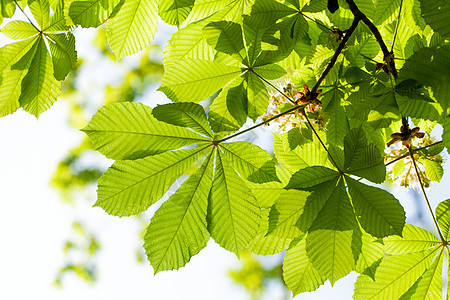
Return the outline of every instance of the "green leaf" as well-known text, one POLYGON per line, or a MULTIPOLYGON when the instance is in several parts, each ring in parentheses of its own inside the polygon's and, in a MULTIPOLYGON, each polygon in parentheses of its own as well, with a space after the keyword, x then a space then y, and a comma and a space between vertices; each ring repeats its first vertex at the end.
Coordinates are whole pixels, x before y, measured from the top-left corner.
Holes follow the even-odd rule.
POLYGON ((450 30, 448 25, 448 21, 450 17, 450 3, 446 1, 421 0, 420 0, 421 14, 423 18, 424 18, 426 22, 434 31, 438 32, 441 36, 449 38, 450 36, 450 30))
POLYGON ((359 276, 355 284, 355 290, 354 299, 398 299, 412 286, 414 282, 422 276, 432 262, 437 253, 438 248, 434 248, 425 251, 396 256, 390 256, 384 257, 376 271, 375 277, 375 281, 369 277, 364 275, 359 276))
POLYGON ((202 106, 198 104, 187 102, 183 103, 170 103, 172 104, 159 105, 153 109, 153 116, 160 121, 178 126, 190 128, 199 133, 212 138, 213 134, 206 118, 205 112, 202 106))
POLYGON ((209 44, 217 51, 225 53, 231 56, 240 62, 243 62, 245 57, 245 50, 242 35, 242 30, 240 25, 232 22, 221 21, 219 22, 212 22, 205 26, 203 30, 203 34, 209 44))
POLYGON ((380 259, 384 257, 384 248, 382 243, 367 233, 363 233, 362 238, 362 242, 361 253, 358 260, 355 271, 361 274, 368 275, 374 280, 375 273, 373 268, 380 259))
POLYGON ((221 246, 229 251, 233 252, 237 255, 246 248, 257 232, 261 217, 260 209, 256 204, 256 200, 249 189, 238 175, 229 164, 224 161, 220 152, 217 152, 216 165, 213 185, 209 199, 208 218, 208 229, 213 239, 221 246))
POLYGON ((64 80, 67 75, 70 71, 75 69, 75 65, 77 61, 77 53, 75 49, 75 39, 72 33, 68 32, 70 33, 64 34, 49 34, 45 36, 48 37, 48 42, 51 51, 54 70, 54 77, 58 80, 64 80))
POLYGON ((390 22, 394 21, 397 16, 397 10, 399 9, 401 0, 381 0, 376 2, 376 9, 374 19, 374 24, 376 25, 380 25, 385 22, 390 22))
POLYGON ((277 235, 273 234, 266 235, 268 228, 268 216, 269 212, 268 209, 263 209, 261 212, 261 218, 259 226, 257 232, 252 240, 248 246, 248 250, 255 254, 260 255, 272 255, 280 252, 288 248, 292 240, 288 238, 284 238, 277 235))
POLYGON ((179 26, 182 24, 189 14, 194 5, 194 0, 162 0, 159 4, 159 15, 167 24, 179 26))
POLYGON ((414 79, 423 84, 430 87, 436 100, 442 107, 445 111, 450 105, 450 92, 448 83, 450 79, 450 48, 449 44, 444 46, 440 46, 428 48, 421 48, 410 57, 406 61, 398 76, 404 78, 414 79))
POLYGON ((50 8, 49 1, 47 0, 30 0, 29 2, 28 0, 28 5, 35 19, 39 25, 41 29, 44 29, 47 25, 49 21, 49 16, 50 8))
POLYGON ((175 181, 204 154, 206 147, 200 148, 165 152, 161 154, 134 160, 116 161, 102 176, 98 182, 98 199, 95 205, 101 207, 109 214, 120 216, 130 216, 145 211, 151 205, 161 198, 175 181))
POLYGON ((255 73, 251 72, 247 72, 245 75, 245 79, 247 83, 248 111, 248 116, 255 121, 259 117, 266 112, 269 101, 269 97, 264 83, 255 73))
POLYGON ((327 136, 327 140, 329 143, 341 146, 343 145, 343 140, 349 129, 348 119, 347 118, 346 113, 341 103, 341 99, 343 99, 344 95, 341 91, 334 87, 330 92, 326 93, 322 98, 323 105, 323 109, 328 119, 326 132, 327 136))
POLYGON ((184 266, 190 259, 206 246, 209 236, 206 221, 208 198, 212 183, 213 167, 212 152, 201 167, 182 184, 180 188, 157 210, 151 221, 144 239, 145 242, 144 247, 155 272, 156 273, 163 270, 177 269, 184 266))
POLYGON ((439 204, 436 209, 436 215, 437 221, 444 237, 447 241, 448 240, 450 232, 450 199, 448 199, 439 203, 439 204))
POLYGON ((248 23, 252 26, 262 28, 271 26, 276 23, 277 20, 283 17, 296 13, 297 11, 285 5, 273 0, 259 0, 254 3, 251 10, 250 16, 248 19, 248 23))
POLYGON ((118 13, 108 21, 106 29, 108 42, 117 59, 136 53, 148 46, 153 39, 154 35, 156 32, 158 19, 157 8, 157 0, 127 0, 118 13))
POLYGON ((181 28, 171 36, 165 49, 163 60, 166 68, 168 64, 177 64, 179 60, 182 60, 187 58, 213 61, 215 51, 206 41, 203 35, 203 27, 208 24, 208 20, 196 23, 193 23, 183 28, 181 28))
POLYGON ((289 189, 304 189, 316 186, 316 185, 335 179, 339 177, 339 173, 334 170, 321 166, 314 166, 308 167, 300 170, 293 174, 288 185, 284 188, 289 189))
POLYGON ((304 292, 317 290, 316 289, 326 281, 326 277, 321 275, 316 269, 308 258, 306 247, 306 238, 300 238, 297 242, 286 251, 283 266, 283 278, 288 288, 292 291, 294 296, 304 292))
POLYGON ((48 52, 43 38, 39 38, 37 42, 37 48, 27 74, 23 79, 21 93, 19 100, 21 107, 38 118, 42 112, 46 110, 57 100, 57 96, 60 92, 61 84, 53 75, 53 64, 49 53, 48 52))
POLYGON ((361 232, 355 217, 352 206, 349 199, 342 180, 335 187, 331 186, 332 191, 315 218, 308 232, 306 239, 306 249, 309 259, 312 264, 323 277, 330 280, 331 284, 355 269, 357 261, 361 252, 361 232))
POLYGON ((20 96, 23 78, 27 75, 28 71, 37 48, 37 42, 38 38, 34 37, 17 43, 7 45, 0 49, 0 68, 1 74, 0 97, 0 117, 10 114, 17 110, 20 106, 18 101, 20 96))
POLYGON ((358 219, 361 225, 367 233, 380 238, 395 234, 401 236, 405 221, 406 218, 404 209, 396 198, 388 192, 378 188, 366 185, 348 177, 345 178, 348 185, 348 190, 358 219))
POLYGON ((185 21, 186 24, 192 23, 206 18, 212 15, 216 15, 221 14, 221 10, 228 8, 229 9, 236 5, 242 4, 243 1, 229 0, 218 0, 214 1, 208 0, 196 0, 192 9, 190 13, 185 21))
POLYGON ((385 246, 385 252, 390 255, 401 255, 409 253, 420 252, 438 246, 442 242, 428 231, 419 227, 410 224, 406 224, 403 229, 401 236, 391 236, 383 239, 385 246))
POLYGON ((288 139, 288 134, 284 133, 276 134, 278 133, 273 133, 274 137, 274 150, 277 161, 291 172, 293 173, 299 170, 308 166, 319 165, 326 166, 327 158, 327 154, 325 151, 321 151, 321 147, 320 143, 316 137, 312 142, 306 143, 300 146, 296 146, 292 151, 288 139))
POLYGON ((15 20, 8 23, 2 28, 1 27, 0 32, 4 34, 7 37, 13 39, 25 39, 32 36, 36 35, 39 33, 38 31, 31 23, 22 21, 15 20))
POLYGON ((373 144, 367 145, 367 141, 364 130, 360 127, 351 130, 344 139, 344 147, 345 159, 344 168, 347 173, 363 177, 376 183, 380 183, 384 181, 386 176, 386 168, 384 164, 384 160, 377 147, 373 144))
MULTIPOLYGON (((285 169, 277 165, 276 168, 277 177, 281 180, 279 181, 272 181, 264 183, 254 183, 247 180, 246 184, 250 189, 257 200, 259 207, 268 209, 274 204, 276 199, 285 191, 284 188, 288 182, 290 178, 290 173, 285 169)), ((268 231, 266 230, 264 234, 268 231)))
POLYGON ((426 271, 415 283, 406 293, 402 295, 401 300, 412 299, 441 299, 443 295, 442 269, 444 253, 442 249, 438 255, 438 256, 428 268, 426 271))
POLYGON ((295 226, 302 212, 308 196, 312 193, 309 192, 296 190, 288 190, 281 193, 275 203, 270 209, 267 235, 277 235, 280 237, 292 240, 297 237, 302 233, 297 226, 295 226))
POLYGON ((0 0, 0 23, 4 22, 3 21, 3 17, 8 18, 12 17, 14 14, 16 6, 14 0, 0 0))
POLYGON ((275 164, 271 155, 254 144, 246 142, 235 142, 231 143, 221 143, 219 147, 223 152, 224 156, 237 172, 246 179, 255 183, 262 183, 274 181, 280 182, 276 173, 275 164))
POLYGON ((163 152, 172 149, 177 149, 181 147, 208 140, 187 129, 158 121, 153 117, 151 108, 139 103, 132 103, 124 102, 120 103, 111 104, 100 109, 93 117, 88 125, 82 129, 89 137, 95 149, 99 151, 107 157, 115 159, 135 159, 163 152))
POLYGON ((65 11, 64 15, 68 16, 72 22, 76 25, 80 25, 84 28, 93 27, 97 27, 105 22, 110 16, 113 12, 114 8, 120 3, 120 0, 69 0, 65 5, 65 11))
POLYGON ((198 102, 203 100, 210 96, 233 79, 240 75, 241 69, 237 67, 220 64, 211 61, 191 59, 187 58, 179 61, 177 64, 171 64, 167 66, 161 83, 161 87, 157 90, 164 92, 168 97, 174 101, 189 102, 198 102))
MULTIPOLYGON (((267 80, 272 80, 277 79, 285 75, 286 75, 286 71, 281 67, 275 64, 270 64, 266 65, 262 65, 254 66, 253 69, 254 73, 258 75, 258 77, 261 77, 267 80)), ((258 62, 261 63, 263 62, 258 62)))
POLYGON ((435 161, 425 158, 424 158, 419 161, 424 165, 425 169, 425 172, 427 176, 430 180, 440 182, 444 172, 443 168, 441 164, 435 161))
POLYGON ((244 86, 243 79, 239 77, 234 81, 230 83, 227 87, 224 87, 217 97, 213 101, 208 114, 211 123, 211 127, 216 134, 223 134, 237 131, 245 122, 247 119, 247 94, 244 86))

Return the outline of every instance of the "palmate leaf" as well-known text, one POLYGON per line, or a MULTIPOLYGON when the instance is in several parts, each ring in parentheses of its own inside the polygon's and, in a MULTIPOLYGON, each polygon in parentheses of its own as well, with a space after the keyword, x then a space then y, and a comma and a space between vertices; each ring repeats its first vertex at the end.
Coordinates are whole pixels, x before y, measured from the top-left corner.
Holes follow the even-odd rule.
MULTIPOLYGON (((124 143, 135 138, 136 130, 127 126, 139 124, 152 135, 158 138, 148 153, 148 148, 139 154, 148 156, 132 160, 117 160, 99 179, 98 198, 96 204, 112 215, 127 216, 141 212, 160 199, 177 179, 188 170, 195 171, 156 213, 146 236, 146 251, 156 272, 163 270, 176 269, 187 263, 191 257, 201 250, 210 236, 223 247, 237 254, 246 248, 254 238, 261 223, 261 207, 251 190, 257 189, 256 184, 248 181, 263 182, 263 188, 272 188, 279 192, 287 179, 287 172, 281 173, 284 183, 279 183, 272 157, 268 153, 253 145, 243 142, 228 143, 216 142, 195 133, 191 130, 211 132, 202 106, 192 103, 179 103, 164 105, 157 108, 155 114, 161 121, 153 118, 151 109, 137 103, 116 103, 103 108, 93 118, 85 130, 95 144, 101 145, 100 150, 107 154, 109 148, 121 138, 124 143), (171 151, 182 147, 184 142, 178 143, 171 141, 172 136, 168 136, 175 128, 197 137, 199 144, 197 148, 171 151), (166 110, 184 110, 184 117, 166 115, 166 110), (112 128, 121 134, 112 139, 107 128, 112 128), (158 154, 150 151, 170 146, 164 153, 158 154), (201 168, 195 172, 199 164, 207 156, 201 168), (168 144, 164 145, 164 138, 168 138, 168 144), (182 127, 193 125, 187 129, 182 127)), ((281 241, 282 250, 288 246, 289 240, 281 241)), ((271 205, 270 200, 262 200, 266 205, 271 205)), ((279 243, 279 239, 275 237, 272 241, 279 243)))
POLYGON ((14 1, 15 0, 0 0, 0 23, 4 22, 3 21, 3 18, 9 18, 13 16, 15 11, 16 5, 14 1))
POLYGON ((323 109, 326 114, 327 118, 327 140, 330 144, 339 145, 343 145, 343 140, 345 136, 349 130, 349 126, 347 117, 344 108, 341 104, 341 99, 344 99, 344 94, 337 87, 334 88, 323 96, 321 101, 323 102, 323 109))
POLYGON ((20 107, 19 103, 19 99, 21 91, 21 84, 24 77, 26 76, 37 48, 36 43, 38 36, 26 40, 7 45, 0 49, 0 70, 1 74, 0 97, 0 117, 14 112, 20 107))
POLYGON ((425 85, 431 87, 435 99, 442 107, 445 111, 450 105, 450 92, 448 82, 450 78, 450 48, 449 44, 444 46, 440 46, 428 48, 420 48, 417 52, 407 59, 399 74, 399 77, 404 78, 415 79, 420 83, 425 85), (422 70, 419 72, 416 70, 422 70))
POLYGON ((296 143, 294 149, 290 144, 288 133, 273 133, 274 137, 274 150, 277 161, 291 172, 293 173, 308 166, 321 165, 323 166, 327 164, 327 153, 319 148, 322 146, 316 137, 313 141, 309 141, 299 146, 296 143))
POLYGON ((401 0, 379 0, 381 1, 377 1, 375 9, 374 24, 379 25, 380 25, 385 22, 390 22, 394 21, 397 16, 396 14, 398 9, 399 9, 401 0))
POLYGON ((217 151, 216 166, 214 180, 209 200, 208 225, 208 229, 211 235, 218 244, 237 255, 247 246, 255 235, 261 218, 260 208, 256 204, 256 200, 249 189, 235 171, 224 161, 224 157, 217 151))
POLYGON ((50 14, 50 5, 48 0, 30 0, 29 2, 28 0, 28 5, 34 17, 41 29, 43 29, 48 25, 50 14))
POLYGON ((128 0, 123 5, 118 13, 108 21, 106 28, 108 43, 115 54, 117 60, 125 56, 136 53, 148 46, 153 39, 157 26, 158 19, 157 8, 157 0, 128 0))
POLYGON ((450 32, 447 20, 450 18, 450 4, 446 1, 418 0, 420 1, 421 13, 426 22, 433 30, 437 32, 444 37, 450 37, 450 32))
POLYGON ((182 24, 189 14, 194 5, 194 0, 162 0, 159 4, 159 17, 167 23, 171 25, 175 25, 179 27, 182 24))
POLYGON ((171 36, 165 49, 163 60, 165 66, 172 64, 177 64, 179 60, 187 58, 213 61, 215 50, 207 43, 202 31, 204 26, 209 23, 209 19, 206 20, 190 24, 183 28, 181 28, 171 36))
POLYGON ((234 168, 241 176, 254 183, 262 183, 274 181, 280 181, 277 176, 274 162, 272 157, 265 151, 253 144, 246 142, 233 142, 235 143, 221 144, 220 148, 223 150, 223 154, 234 168))
POLYGON ((116 7, 122 1, 118 0, 70 0, 65 3, 64 8, 64 15, 68 16, 71 23, 76 25, 80 25, 84 28, 93 27, 97 27, 105 22, 111 15, 116 7))
POLYGON ((165 71, 161 86, 158 90, 164 92, 168 97, 174 101, 188 102, 192 101, 196 102, 204 100, 233 79, 241 74, 241 68, 233 66, 229 66, 205 60, 187 59, 180 60, 177 64, 170 64, 165 71))
POLYGON ((61 82, 70 70, 74 68, 76 57, 74 38, 67 30, 64 19, 59 17, 62 15, 61 6, 56 5, 53 9, 53 14, 50 18, 50 6, 48 0, 36 0, 29 3, 30 9, 42 30, 42 34, 37 35, 40 30, 32 24, 21 21, 13 21, 3 28, 10 37, 21 38, 26 38, 25 40, 4 46, 1 50, 0 67, 1 78, 0 93, 0 116, 12 113, 21 106, 26 110, 37 117, 55 102, 60 90, 61 82), (53 35, 54 30, 63 32, 53 35), (61 23, 61 26, 56 26, 55 23, 61 23))
POLYGON ((402 233, 403 237, 389 237, 384 239, 385 250, 389 255, 384 257, 375 272, 374 279, 368 277, 364 275, 360 275, 357 280, 355 286, 355 299, 383 299, 392 297, 396 299, 437 299, 442 297, 442 262, 444 250, 441 246, 441 241, 425 230, 411 225, 406 225, 402 233))
POLYGON ((44 42, 44 38, 39 38, 37 42, 36 49, 34 56, 27 74, 23 79, 21 94, 19 98, 19 102, 21 107, 38 118, 40 114, 48 109, 56 100, 56 98, 59 93, 61 86, 61 82, 54 78, 53 73, 53 64, 44 42))
POLYGON ((38 34, 39 32, 31 23, 23 21, 16 20, 8 23, 0 30, 1 34, 2 33, 7 37, 13 39, 25 39, 38 34))
POLYGON ((168 151, 158 155, 150 156, 135 160, 116 161, 102 176, 99 180, 98 187, 98 199, 95 205, 103 208, 107 213, 119 216, 129 216, 144 211, 163 196, 174 182, 189 168, 193 165, 195 161, 202 157, 208 147, 199 148, 175 151, 168 151))
POLYGON ((217 51, 225 53, 234 57, 238 61, 243 61, 246 55, 244 45, 242 34, 242 30, 240 25, 232 22, 221 21, 219 22, 212 22, 203 28, 203 35, 206 39, 207 43, 217 51))
POLYGON ((355 216, 342 179, 335 185, 331 185, 332 192, 320 210, 308 231, 306 239, 306 249, 309 259, 312 264, 323 277, 329 279, 332 284, 355 268, 357 260, 361 251, 361 232, 355 216))
POLYGON ((209 154, 202 167, 200 168, 182 184, 180 188, 159 208, 153 217, 144 238, 145 242, 144 247, 155 272, 156 273, 163 270, 177 269, 183 266, 195 255, 206 246, 209 237, 209 233, 207 229, 206 219, 208 202, 208 196, 211 188, 213 173, 213 152, 209 154))
POLYGON ((294 296, 301 293, 315 290, 325 282, 326 278, 318 272, 309 259, 306 250, 306 240, 304 237, 298 239, 286 252, 283 265, 283 278, 288 288, 292 291, 294 296))
POLYGON ((243 79, 240 77, 231 82, 228 86, 224 87, 217 97, 214 100, 210 108, 208 115, 211 123, 211 127, 216 134, 224 134, 234 132, 238 130, 243 125, 247 119, 247 95, 243 79))
POLYGON ((132 103, 125 102, 108 105, 102 108, 96 113, 88 125, 82 129, 90 138, 95 149, 110 158, 117 159, 135 159, 159 153, 171 149, 175 149, 203 141, 207 141, 207 139, 187 129, 160 122, 153 117, 151 108, 138 103, 132 103))
POLYGON ((68 33, 66 34, 50 34, 46 35, 48 39, 50 48, 52 54, 52 58, 54 70, 54 75, 55 79, 60 80, 64 80, 67 75, 71 70, 75 69, 75 65, 77 61, 77 53, 75 50, 75 39, 72 33, 68 33))
POLYGON ((394 196, 387 192, 381 189, 363 184, 349 177, 346 178, 348 189, 358 220, 365 231, 370 232, 371 235, 381 238, 390 235, 401 235, 406 216, 402 206, 394 196))
POLYGON ((339 173, 337 171, 321 166, 314 166, 308 167, 300 170, 293 174, 288 185, 287 184, 286 189, 306 189, 331 180, 335 179, 339 177, 339 173))
POLYGON ((383 158, 378 149, 374 144, 367 145, 367 140, 364 131, 361 126, 357 128, 352 129, 344 139, 344 146, 345 160, 344 167, 345 171, 351 174, 363 177, 376 183, 380 183, 384 181, 386 176, 386 169, 383 158))
POLYGON ((279 253, 288 248, 292 240, 289 238, 285 238, 275 234, 267 234, 269 213, 268 209, 261 210, 261 217, 259 226, 256 233, 254 237, 249 244, 247 248, 251 252, 258 255, 271 255, 279 253))
POLYGON ((355 270, 358 273, 366 275, 370 277, 374 280, 375 272, 377 264, 380 260, 380 259, 384 257, 384 246, 381 241, 366 233, 363 233, 362 238, 362 244, 361 251, 355 270))
POLYGON ((184 127, 189 127, 197 132, 206 136, 212 138, 213 134, 206 118, 205 112, 202 106, 197 105, 193 103, 188 102, 184 103, 176 103, 163 105, 159 105, 153 109, 152 113, 154 117, 160 121, 179 126, 184 127))
POLYGON ((450 199, 446 199, 448 200, 445 200, 440 203, 439 204, 436 209, 436 216, 440 229, 441 229, 445 239, 448 240, 450 233, 450 199))
POLYGON ((438 247, 420 252, 410 253, 399 256, 389 256, 384 258, 376 270, 375 277, 375 281, 369 277, 364 275, 359 276, 355 284, 355 290, 354 299, 399 299, 411 287, 413 283, 421 277, 433 261, 437 254, 442 255, 442 251, 438 253, 438 247))
POLYGON ((283 238, 292 240, 297 237, 302 233, 296 224, 304 208, 307 198, 311 194, 310 192, 295 190, 289 190, 281 193, 275 203, 270 209, 267 235, 276 235, 283 238))

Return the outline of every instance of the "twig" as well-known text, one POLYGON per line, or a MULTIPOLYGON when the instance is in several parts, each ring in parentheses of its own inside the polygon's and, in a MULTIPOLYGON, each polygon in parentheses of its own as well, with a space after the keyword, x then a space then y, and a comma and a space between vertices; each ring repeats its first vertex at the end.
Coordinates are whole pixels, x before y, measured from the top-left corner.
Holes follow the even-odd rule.
POLYGON ((336 62, 338 57, 342 51, 350 37, 356 28, 360 20, 360 19, 355 16, 355 17, 352 24, 346 33, 330 61, 327 65, 326 67, 321 74, 317 82, 311 90, 311 93, 314 95, 317 91, 320 85, 325 78, 333 67, 336 62))
POLYGON ((382 37, 380 33, 374 24, 369 20, 365 14, 361 12, 353 0, 346 0, 347 3, 354 16, 360 20, 363 21, 373 34, 381 49, 383 53, 384 57, 384 61, 387 63, 390 70, 395 79, 399 76, 396 69, 394 60, 390 57, 392 57, 391 53, 384 42, 382 37))
MULTIPOLYGON (((414 149, 412 149, 413 153, 417 152, 424 149, 437 145, 443 142, 441 141, 439 141, 432 144, 418 148, 414 149)), ((385 166, 387 166, 410 155, 407 153, 385 164, 385 166)))
POLYGON ((246 129, 221 139, 212 143, 217 144, 218 144, 225 141, 235 137, 264 125, 280 117, 287 114, 299 109, 303 108, 308 104, 301 104, 303 105, 296 106, 286 111, 272 117, 264 121, 246 129))
POLYGON ((439 235, 442 242, 445 243, 446 241, 443 236, 437 222, 434 214, 427 196, 422 182, 416 162, 414 158, 414 154, 412 149, 410 147, 408 148, 410 157, 413 162, 414 166, 420 185, 425 199, 435 225, 439 235))
POLYGON ((325 149, 333 164, 339 172, 343 172, 342 171, 337 164, 331 154, 322 140, 316 131, 306 114, 304 110, 302 110, 302 113, 305 118, 306 119, 308 124, 320 142, 323 148, 325 149))

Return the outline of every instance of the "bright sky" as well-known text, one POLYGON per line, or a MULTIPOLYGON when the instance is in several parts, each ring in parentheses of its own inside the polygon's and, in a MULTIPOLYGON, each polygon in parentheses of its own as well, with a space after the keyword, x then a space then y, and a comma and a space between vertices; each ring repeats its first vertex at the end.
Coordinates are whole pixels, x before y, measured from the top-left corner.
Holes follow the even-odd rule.
MULTIPOLYGON (((149 264, 136 264, 134 251, 142 242, 136 232, 141 229, 130 219, 109 216, 99 208, 90 208, 95 199, 91 199, 86 206, 76 210, 72 206, 61 203, 56 192, 47 185, 58 163, 70 148, 77 145, 83 134, 67 126, 67 104, 60 100, 37 121, 34 117, 20 110, 12 115, 0 119, 0 299, 125 299, 206 299, 248 299, 248 295, 228 277, 227 270, 238 267, 237 258, 212 242, 184 268, 177 271, 163 272, 155 276, 149 264), (67 277, 63 289, 53 289, 52 284, 58 269, 63 263, 63 243, 70 234, 72 221, 77 215, 92 221, 101 234, 102 249, 98 257, 99 275, 96 285, 89 285, 74 276, 67 277)), ((328 282, 315 293, 301 295, 301 299, 350 299, 353 291, 353 283, 357 275, 353 274, 337 282, 333 290, 328 282)), ((442 184, 432 189, 429 195, 434 205, 448 197, 449 174, 445 174, 442 184)), ((403 198, 402 203, 407 206, 409 216, 415 217, 418 211, 423 210, 423 214, 428 216, 424 205, 417 210, 405 193, 396 193, 397 198, 403 198)), ((274 285, 264 299, 281 299, 283 292, 274 285)), ((89 49, 80 47, 78 53, 85 56, 89 49)), ((98 69, 96 76, 110 73, 104 69, 98 69)), ((161 29, 162 33, 156 39, 160 39, 171 30, 161 29)), ((163 96, 159 93, 152 95, 160 100, 163 96)), ((421 196, 419 203, 423 203, 421 196)))

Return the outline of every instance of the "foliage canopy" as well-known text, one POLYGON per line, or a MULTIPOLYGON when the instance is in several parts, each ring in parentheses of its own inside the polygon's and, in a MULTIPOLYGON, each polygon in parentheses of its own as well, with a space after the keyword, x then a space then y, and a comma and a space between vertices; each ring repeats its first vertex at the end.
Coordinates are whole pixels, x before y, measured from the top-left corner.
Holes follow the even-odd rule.
POLYGON ((63 81, 78 61, 73 31, 78 25, 84 28, 105 25, 108 44, 118 60, 148 47, 154 36, 159 18, 179 29, 169 40, 164 53, 164 74, 159 90, 174 102, 152 108, 139 103, 123 101, 102 107, 83 130, 89 137, 94 148, 115 162, 98 180, 98 199, 95 204, 116 217, 139 214, 161 199, 178 179, 182 184, 161 206, 152 218, 144 238, 146 254, 155 272, 180 268, 204 248, 210 238, 238 256, 243 249, 265 256, 286 250, 283 271, 284 281, 294 294, 315 290, 328 279, 332 284, 353 270, 360 274, 355 285, 354 299, 439 299, 445 290, 442 278, 443 263, 449 259, 450 199, 442 201, 434 212, 429 204, 425 189, 431 181, 440 181, 443 174, 439 153, 450 146, 450 32, 448 26, 450 3, 443 0, 339 0, 337 9, 333 0, 215 0, 104 0, 1 0, 0 21, 6 20, 0 32, 13 41, 0 49, 0 116, 8 115, 21 108, 38 117, 56 101, 63 81), (397 198, 375 185, 392 180, 406 186, 416 181, 421 188, 438 235, 405 222, 405 212, 397 198), (237 139, 261 125, 270 125, 274 130, 273 155, 250 142, 237 139), (427 136, 438 123, 444 128, 442 140, 436 142, 427 136), (9 20, 17 10, 24 14, 29 21, 9 20), (243 129, 249 117, 255 125, 243 129), (410 128, 412 122, 420 127, 410 128))

